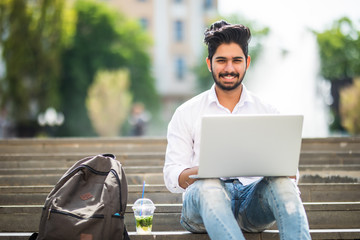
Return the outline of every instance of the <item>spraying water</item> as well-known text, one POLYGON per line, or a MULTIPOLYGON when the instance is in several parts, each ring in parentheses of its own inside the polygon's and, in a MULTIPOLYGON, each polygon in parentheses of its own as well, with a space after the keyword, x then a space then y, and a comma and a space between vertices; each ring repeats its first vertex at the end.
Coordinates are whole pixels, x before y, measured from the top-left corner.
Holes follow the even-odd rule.
POLYGON ((303 137, 327 137, 329 134, 328 127, 329 117, 327 104, 330 85, 319 76, 319 61, 316 41, 315 37, 310 31, 304 30, 290 36, 291 39, 283 40, 274 31, 270 34, 265 43, 262 53, 257 60, 256 64, 248 70, 248 75, 245 82, 249 89, 278 108, 282 114, 303 114, 304 118, 303 137))

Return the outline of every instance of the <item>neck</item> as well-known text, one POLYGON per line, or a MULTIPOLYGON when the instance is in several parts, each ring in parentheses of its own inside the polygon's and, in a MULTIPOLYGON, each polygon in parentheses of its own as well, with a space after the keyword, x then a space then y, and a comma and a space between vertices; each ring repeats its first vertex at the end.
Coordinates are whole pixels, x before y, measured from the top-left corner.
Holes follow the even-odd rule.
POLYGON ((239 101, 242 93, 243 87, 243 86, 241 83, 238 88, 229 91, 225 90, 223 90, 220 88, 216 86, 215 87, 216 94, 219 102, 222 106, 226 108, 231 112, 232 112, 236 105, 239 101))

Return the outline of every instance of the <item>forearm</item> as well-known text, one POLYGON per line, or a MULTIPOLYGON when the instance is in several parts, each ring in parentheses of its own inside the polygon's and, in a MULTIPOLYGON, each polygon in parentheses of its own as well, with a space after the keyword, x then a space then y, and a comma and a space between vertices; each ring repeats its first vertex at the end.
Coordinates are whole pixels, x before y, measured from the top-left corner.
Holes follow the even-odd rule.
POLYGON ((182 172, 179 176, 179 186, 185 189, 196 181, 196 179, 189 178, 190 175, 197 175, 198 171, 198 167, 191 167, 193 168, 188 168, 183 171, 182 172))

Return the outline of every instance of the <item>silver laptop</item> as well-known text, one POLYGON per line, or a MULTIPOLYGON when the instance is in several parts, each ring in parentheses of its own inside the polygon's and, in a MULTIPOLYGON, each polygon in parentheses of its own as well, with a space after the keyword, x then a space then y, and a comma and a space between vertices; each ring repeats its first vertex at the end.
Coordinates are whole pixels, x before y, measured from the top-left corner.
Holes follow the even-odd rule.
POLYGON ((210 178, 231 177, 254 176, 295 176, 298 168, 302 137, 303 116, 299 115, 235 115, 231 116, 217 115, 215 116, 206 116, 202 118, 201 131, 201 136, 198 175, 191 177, 196 178, 210 178))

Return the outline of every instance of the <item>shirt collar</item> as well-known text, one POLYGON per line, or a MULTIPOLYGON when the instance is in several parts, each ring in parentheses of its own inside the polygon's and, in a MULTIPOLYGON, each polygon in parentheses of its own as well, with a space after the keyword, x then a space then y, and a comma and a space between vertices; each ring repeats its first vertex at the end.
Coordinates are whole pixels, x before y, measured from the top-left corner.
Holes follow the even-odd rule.
MULTIPOLYGON (((247 89, 244 84, 242 84, 243 88, 240 100, 239 101, 237 104, 238 107, 242 106, 247 102, 254 102, 254 100, 250 93, 247 89)), ((216 93, 215 89, 215 85, 214 83, 209 91, 209 104, 216 103, 220 104, 219 103, 216 93)))

